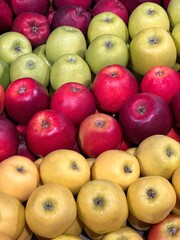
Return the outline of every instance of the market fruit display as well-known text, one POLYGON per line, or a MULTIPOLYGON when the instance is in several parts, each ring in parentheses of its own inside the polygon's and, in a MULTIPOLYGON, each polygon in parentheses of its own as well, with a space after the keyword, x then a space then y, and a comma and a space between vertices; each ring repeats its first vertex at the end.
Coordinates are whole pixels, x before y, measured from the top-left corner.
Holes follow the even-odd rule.
POLYGON ((11 0, 0 0, 0 7, 0 170, 0 238, 4 240, 63 240, 67 239, 100 240, 130 239, 137 240, 165 240, 179 239, 180 231, 180 111, 180 0, 174 0, 75 0, 27 0, 23 1, 11 0))

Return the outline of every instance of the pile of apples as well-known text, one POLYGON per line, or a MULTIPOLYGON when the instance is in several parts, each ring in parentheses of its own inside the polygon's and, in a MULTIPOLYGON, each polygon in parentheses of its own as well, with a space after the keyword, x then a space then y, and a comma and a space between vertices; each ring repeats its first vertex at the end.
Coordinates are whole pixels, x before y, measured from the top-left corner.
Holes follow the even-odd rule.
POLYGON ((24 1, 10 0, 0 0, 0 93, 0 213, 3 217, 0 223, 0 237, 13 240, 44 239, 93 239, 112 240, 123 236, 130 237, 134 240, 165 240, 180 239, 180 72, 180 0, 156 0, 152 1, 128 0, 28 0, 24 1))

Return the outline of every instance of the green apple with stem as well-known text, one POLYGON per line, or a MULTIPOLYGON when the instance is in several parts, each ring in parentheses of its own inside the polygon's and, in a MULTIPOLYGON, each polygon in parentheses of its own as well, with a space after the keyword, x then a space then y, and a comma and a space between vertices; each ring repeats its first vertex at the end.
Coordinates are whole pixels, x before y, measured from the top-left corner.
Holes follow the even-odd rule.
POLYGON ((137 74, 142 75, 142 76, 146 74, 148 70, 154 66, 159 65, 163 65, 167 66, 172 67, 175 65, 177 57, 177 50, 173 39, 169 32, 166 31, 166 30, 159 27, 152 27, 145 29, 140 32, 134 37, 130 43, 129 48, 129 53, 130 61, 129 61, 132 68, 137 74))
POLYGON ((75 53, 84 58, 85 53, 87 46, 87 45, 85 37, 81 31, 77 28, 69 26, 61 26, 56 28, 50 33, 50 34, 46 42, 45 50, 45 54, 48 60, 51 64, 55 62, 58 58, 64 54, 69 53, 75 53))
POLYGON ((125 67, 127 66, 129 59, 128 45, 119 37, 117 35, 111 34, 104 34, 95 38, 89 45, 86 52, 85 59, 89 66, 91 70, 94 74, 97 74, 100 70, 106 66, 113 64, 119 64, 125 67))
POLYGON ((109 12, 103 12, 94 16, 91 20, 88 27, 87 32, 87 36, 89 43, 95 38, 103 34, 114 34, 118 36, 127 43, 129 39, 129 34, 127 26, 123 20, 117 15, 115 13, 109 12))
POLYGON ((22 34, 18 32, 16 32, 8 31, 10 32, 6 32, 1 35, 0 36, 0 58, 6 62, 6 63, 10 64, 14 61, 21 55, 32 52, 32 46, 28 38, 22 34))
POLYGON ((68 53, 63 55, 56 60, 52 66, 50 74, 50 83, 53 89, 56 90, 65 83, 70 82, 77 82, 89 87, 89 86, 91 82, 91 71, 86 61, 81 57, 77 54, 74 54, 68 53))
POLYGON ((171 28, 173 29, 175 25, 179 22, 180 22, 180 1, 178 0, 171 0, 168 5, 167 10, 168 15, 169 17, 171 28))
POLYGON ((134 10, 130 15, 128 25, 129 34, 132 40, 136 35, 137 33, 144 29, 151 27, 160 27, 168 31, 170 30, 170 23, 168 15, 164 8, 158 4, 157 4, 153 2, 145 2, 141 4, 136 8, 134 10))
POLYGON ((39 56, 32 52, 33 53, 30 53, 24 54, 18 57, 10 66, 10 81, 12 82, 16 80, 17 79, 24 77, 30 77, 42 83, 46 88, 49 84, 50 73, 50 69, 49 67, 43 58, 39 56))
POLYGON ((5 60, 0 59, 0 83, 3 87, 5 90, 6 90, 10 83, 10 69, 9 64, 4 61, 5 60))

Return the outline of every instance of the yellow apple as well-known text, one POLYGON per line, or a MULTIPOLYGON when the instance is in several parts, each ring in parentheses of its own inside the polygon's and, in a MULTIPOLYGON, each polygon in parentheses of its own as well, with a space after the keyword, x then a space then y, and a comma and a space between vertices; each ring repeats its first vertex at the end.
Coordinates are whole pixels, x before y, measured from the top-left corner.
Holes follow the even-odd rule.
POLYGON ((178 201, 179 199, 180 201, 180 164, 175 170, 172 176, 172 177, 171 181, 176 193, 178 201))
POLYGON ((175 25, 179 22, 180 22, 180 13, 179 15, 180 9, 180 1, 178 0, 171 0, 168 5, 167 10, 168 15, 170 20, 171 28, 173 29, 175 25))

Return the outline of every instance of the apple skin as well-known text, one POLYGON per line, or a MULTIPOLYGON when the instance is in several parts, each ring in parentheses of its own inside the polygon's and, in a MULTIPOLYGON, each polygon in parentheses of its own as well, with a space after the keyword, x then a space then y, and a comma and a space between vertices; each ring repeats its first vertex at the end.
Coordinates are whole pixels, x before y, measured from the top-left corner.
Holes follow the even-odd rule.
POLYGON ((171 0, 162 0, 161 6, 162 5, 163 6, 165 10, 167 10, 169 3, 171 0))
POLYGON ((139 86, 138 82, 132 73, 125 67, 121 65, 117 64, 113 64, 105 67, 97 73, 93 82, 92 87, 92 91, 94 95, 96 100, 97 108, 101 111, 111 113, 118 113, 125 100, 130 96, 139 92, 139 86))
POLYGON ((102 12, 112 12, 119 16, 126 24, 128 24, 129 16, 128 10, 122 2, 118 0, 102 0, 100 1, 99 1, 93 6, 91 14, 92 14, 92 18, 93 17, 98 14, 102 12))
POLYGON ((159 65, 152 67, 143 77, 140 83, 140 91, 143 92, 147 92, 156 94, 161 97, 168 103, 170 103, 174 95, 179 91, 180 91, 180 73, 175 70, 174 69, 164 65, 165 66, 157 66, 159 65))
POLYGON ((93 0, 52 0, 52 3, 55 9, 58 9, 62 7, 67 6, 74 5, 79 6, 87 10, 91 7, 92 1, 93 0))
POLYGON ((17 0, 9 0, 9 4, 11 8, 12 9, 15 16, 19 15, 20 13, 27 12, 34 12, 45 15, 47 14, 50 6, 50 1, 48 0, 25 0, 21 1, 17 0))
POLYGON ((75 5, 71 5, 69 6, 65 6, 57 9, 53 15, 51 22, 51 26, 52 30, 60 26, 70 26, 75 27, 81 30, 84 35, 86 35, 89 23, 90 23, 91 19, 91 12, 81 7, 75 5))
POLYGON ((6 111, 8 115, 12 120, 18 124, 25 125, 27 125, 28 122, 33 115, 37 112, 41 110, 49 108, 50 104, 50 98, 49 93, 46 87, 39 82, 34 79, 30 78, 26 77, 28 78, 20 78, 11 83, 7 89, 6 89, 4 101, 6 111))
POLYGON ((175 123, 180 129, 180 113, 179 115, 180 111, 180 91, 178 91, 173 98, 171 102, 171 107, 173 114, 175 123))
POLYGON ((104 151, 111 149, 119 149, 122 143, 123 139, 123 133, 122 129, 120 125, 116 119, 110 115, 103 113, 97 113, 99 112, 92 114, 85 118, 81 123, 79 127, 78 136, 78 143, 82 151, 87 157, 91 157, 95 158, 101 153, 104 151))
POLYGON ((93 94, 88 87, 87 87, 82 84, 75 82, 69 82, 62 85, 62 86, 57 89, 51 97, 50 108, 63 113, 69 117, 72 121, 73 122, 75 127, 79 127, 80 123, 88 116, 96 112, 96 102, 93 94))
POLYGON ((173 214, 169 214, 168 216, 163 219, 163 220, 158 223, 152 225, 149 231, 147 236, 147 240, 172 240, 170 239, 176 240, 180 239, 180 216, 173 214))
POLYGON ((4 115, 1 115, 0 118, 0 147, 1 145, 0 154, 0 162, 7 158, 16 154, 17 152, 19 141, 18 133, 16 127, 14 123, 4 115))
POLYGON ((11 26, 13 22, 13 14, 12 10, 6 1, 0 1, 0 10, 1 8, 0 15, 0 23, 1 21, 0 28, 0 34, 1 34, 10 30, 11 26))
POLYGON ((22 13, 15 17, 11 27, 11 31, 19 32, 23 34, 29 39, 31 43, 33 48, 45 43, 50 33, 50 24, 47 17, 41 14, 33 12, 24 12, 26 13, 22 13))
POLYGON ((172 127, 173 122, 173 118, 171 110, 169 104, 164 101, 161 97, 152 93, 138 93, 128 98, 124 103, 120 110, 119 115, 119 121, 122 128, 127 139, 131 142, 135 144, 139 144, 143 140, 149 136, 156 134, 162 134, 166 135, 172 127))
POLYGON ((2 115, 4 111, 4 105, 5 91, 4 87, 0 84, 0 115, 2 115))
POLYGON ((167 136, 168 136, 179 142, 180 142, 180 128, 175 124, 174 123, 171 129, 167 134, 167 136))
POLYGON ((64 148, 65 149, 71 149, 74 147, 76 139, 76 131, 74 126, 72 122, 67 116, 52 109, 46 109, 44 110, 38 111, 28 122, 25 135, 28 147, 34 154, 40 157, 44 157, 45 156, 52 151, 55 150, 64 148))

